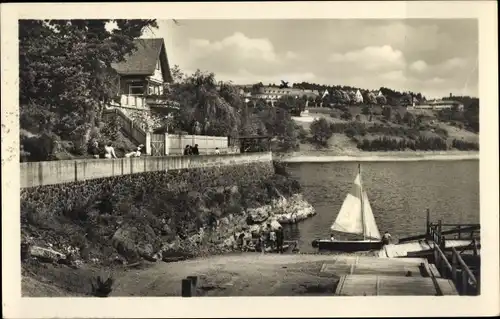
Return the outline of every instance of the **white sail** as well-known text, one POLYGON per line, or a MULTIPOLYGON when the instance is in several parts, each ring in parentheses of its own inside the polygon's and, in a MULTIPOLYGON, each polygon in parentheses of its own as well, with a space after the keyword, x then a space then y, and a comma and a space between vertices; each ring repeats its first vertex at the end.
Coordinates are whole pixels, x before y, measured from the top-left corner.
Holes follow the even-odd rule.
POLYGON ((353 234, 358 234, 370 239, 380 240, 381 238, 374 216, 373 212, 366 193, 362 188, 361 183, 361 177, 359 172, 354 181, 354 185, 345 199, 335 221, 331 226, 331 230, 353 234))
POLYGON ((331 230, 347 233, 356 234, 363 234, 364 230, 363 219, 361 205, 361 192, 360 175, 358 174, 355 179, 354 184, 352 188, 342 204, 341 208, 335 221, 331 227, 331 230))
POLYGON ((366 237, 372 239, 381 240, 381 236, 375 220, 375 218, 370 204, 367 195, 365 191, 363 191, 364 217, 365 229, 365 233, 366 237))

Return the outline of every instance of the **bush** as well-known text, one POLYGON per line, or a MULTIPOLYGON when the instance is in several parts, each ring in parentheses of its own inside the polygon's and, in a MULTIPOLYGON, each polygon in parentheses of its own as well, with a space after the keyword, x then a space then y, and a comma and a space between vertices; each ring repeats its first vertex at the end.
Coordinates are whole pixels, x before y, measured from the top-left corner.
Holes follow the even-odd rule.
POLYGON ((333 134, 332 129, 331 131, 330 124, 324 118, 320 118, 320 119, 315 120, 311 123, 310 128, 310 129, 312 136, 313 141, 321 145, 327 145, 328 141, 328 140, 333 134))
POLYGON ((412 140, 392 138, 384 136, 371 140, 365 139, 357 145, 358 148, 367 151, 390 151, 410 149, 413 150, 447 150, 447 145, 446 140, 441 138, 437 137, 430 138, 420 137, 416 140, 412 140))
POLYGON ((465 151, 466 150, 479 150, 479 143, 474 142, 470 142, 462 140, 454 139, 452 142, 452 147, 456 149, 465 151))

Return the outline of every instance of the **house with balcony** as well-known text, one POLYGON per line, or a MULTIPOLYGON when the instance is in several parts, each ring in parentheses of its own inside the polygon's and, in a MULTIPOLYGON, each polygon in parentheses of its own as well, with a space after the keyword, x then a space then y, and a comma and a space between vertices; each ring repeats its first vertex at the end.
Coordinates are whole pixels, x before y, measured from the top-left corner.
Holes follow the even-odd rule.
POLYGON ((167 99, 164 94, 165 88, 172 82, 172 78, 165 45, 163 38, 157 38, 147 39, 141 38, 133 41, 137 48, 130 54, 126 56, 124 62, 114 63, 112 66, 119 77, 117 95, 112 106, 121 108, 124 110, 142 110, 149 111, 155 108, 177 107, 175 103, 167 99))

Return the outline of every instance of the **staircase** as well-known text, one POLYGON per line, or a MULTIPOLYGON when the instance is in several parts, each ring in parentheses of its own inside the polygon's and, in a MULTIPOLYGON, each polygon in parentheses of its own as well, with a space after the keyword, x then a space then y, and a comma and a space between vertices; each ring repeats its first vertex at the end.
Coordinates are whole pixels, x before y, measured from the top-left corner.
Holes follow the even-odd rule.
POLYGON ((122 109, 115 107, 113 108, 108 108, 103 111, 103 119, 113 119, 117 120, 120 126, 120 130, 137 145, 142 144, 146 147, 146 154, 150 146, 148 142, 148 135, 150 134, 137 123, 132 120, 122 109))

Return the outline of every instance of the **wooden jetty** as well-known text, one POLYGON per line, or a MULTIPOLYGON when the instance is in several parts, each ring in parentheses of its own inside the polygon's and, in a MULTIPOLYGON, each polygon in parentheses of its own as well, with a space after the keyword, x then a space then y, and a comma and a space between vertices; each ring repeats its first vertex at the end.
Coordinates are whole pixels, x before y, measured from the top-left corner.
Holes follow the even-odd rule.
POLYGON ((347 275, 341 277, 335 293, 338 296, 403 296, 407 295, 414 296, 421 296, 428 295, 432 296, 441 295, 459 295, 451 280, 438 278, 435 282, 430 278, 420 277, 401 277, 377 275, 347 275))
MULTIPOLYGON (((439 278, 451 280, 460 295, 480 295, 480 224, 445 224, 440 220, 436 223, 429 222, 429 209, 427 211, 426 234, 414 236, 400 239, 398 244, 385 245, 379 252, 378 255, 382 259, 396 259, 412 257, 426 257, 427 261, 426 266, 435 286, 439 286, 439 278)), ((446 289, 446 287, 440 287, 439 289, 446 289)))

